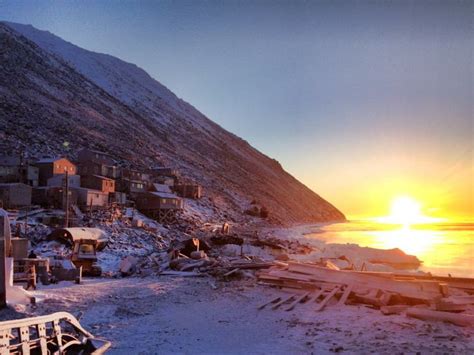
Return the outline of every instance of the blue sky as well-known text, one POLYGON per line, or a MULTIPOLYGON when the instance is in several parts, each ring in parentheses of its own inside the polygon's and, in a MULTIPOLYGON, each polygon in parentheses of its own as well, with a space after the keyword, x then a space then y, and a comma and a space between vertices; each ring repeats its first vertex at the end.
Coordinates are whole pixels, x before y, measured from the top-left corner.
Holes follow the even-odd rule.
POLYGON ((465 1, 120 1, 0 1, 0 19, 34 25, 87 49, 111 54, 140 66, 165 85, 225 128, 241 136, 266 154, 279 160, 288 171, 350 215, 371 214, 396 194, 409 194, 427 202, 425 207, 433 211, 450 209, 469 214, 473 213, 473 66, 472 17, 474 2, 465 1))

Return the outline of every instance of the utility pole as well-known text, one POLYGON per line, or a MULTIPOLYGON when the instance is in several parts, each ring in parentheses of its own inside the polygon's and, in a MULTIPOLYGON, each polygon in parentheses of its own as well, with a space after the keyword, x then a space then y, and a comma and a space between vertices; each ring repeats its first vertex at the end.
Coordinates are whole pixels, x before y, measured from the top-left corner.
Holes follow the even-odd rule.
POLYGON ((25 231, 25 238, 28 238, 28 217, 29 211, 31 206, 27 206, 26 208, 25 217, 25 221, 24 225, 25 231))
POLYGON ((6 291, 8 281, 8 276, 6 273, 6 258, 9 253, 9 247, 11 243, 11 238, 9 222, 8 216, 5 210, 0 207, 0 308, 6 307, 6 302, 7 298, 6 291))
POLYGON ((69 177, 68 171, 66 166, 65 183, 65 191, 66 195, 65 200, 65 228, 68 228, 69 226, 69 180, 68 175, 69 177))

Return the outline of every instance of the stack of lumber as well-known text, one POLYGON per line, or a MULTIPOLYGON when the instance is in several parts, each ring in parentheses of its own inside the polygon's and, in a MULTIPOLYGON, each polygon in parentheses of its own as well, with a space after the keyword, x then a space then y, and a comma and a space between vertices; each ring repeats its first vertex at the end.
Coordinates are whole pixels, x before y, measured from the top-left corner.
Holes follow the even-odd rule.
POLYGON ((342 270, 311 264, 290 262, 285 265, 274 266, 268 269, 258 271, 257 276, 261 284, 276 286, 290 292, 290 296, 279 300, 274 299, 261 306, 262 309, 271 304, 273 309, 288 304, 287 310, 293 309, 296 305, 306 303, 316 303, 314 310, 323 310, 329 303, 346 304, 363 304, 372 308, 380 309, 383 314, 399 314, 404 313, 409 316, 421 319, 446 321, 459 325, 474 325, 474 315, 468 313, 474 304, 474 279, 439 277, 428 275, 382 273, 342 270))

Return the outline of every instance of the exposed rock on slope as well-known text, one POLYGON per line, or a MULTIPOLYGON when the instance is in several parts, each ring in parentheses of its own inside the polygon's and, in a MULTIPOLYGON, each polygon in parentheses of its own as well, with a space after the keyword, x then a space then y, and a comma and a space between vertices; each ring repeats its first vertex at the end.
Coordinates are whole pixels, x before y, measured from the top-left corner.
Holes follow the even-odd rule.
POLYGON ((285 223, 344 220, 343 214, 334 207, 283 170, 279 163, 251 147, 247 142, 228 132, 210 120, 189 104, 180 99, 138 67, 108 55, 87 51, 71 44, 49 33, 24 25, 0 23, 0 137, 9 149, 15 151, 24 150, 30 154, 63 152, 63 141, 68 141, 72 153, 85 146, 107 151, 117 158, 138 167, 144 167, 162 162, 178 168, 187 176, 201 183, 209 196, 224 210, 241 212, 253 198, 269 209, 271 216, 285 223))

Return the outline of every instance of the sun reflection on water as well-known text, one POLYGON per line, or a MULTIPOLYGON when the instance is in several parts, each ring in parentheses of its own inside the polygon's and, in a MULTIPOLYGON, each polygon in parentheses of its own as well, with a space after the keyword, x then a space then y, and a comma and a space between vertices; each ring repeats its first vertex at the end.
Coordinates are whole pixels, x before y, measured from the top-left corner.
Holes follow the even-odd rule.
POLYGON ((315 238, 321 239, 333 243, 353 243, 362 246, 384 249, 398 248, 408 254, 417 256, 423 263, 422 270, 442 275, 453 274, 453 276, 465 276, 474 277, 474 223, 464 223, 404 224, 389 224, 372 221, 358 221, 326 226, 321 233, 315 234, 315 238))

